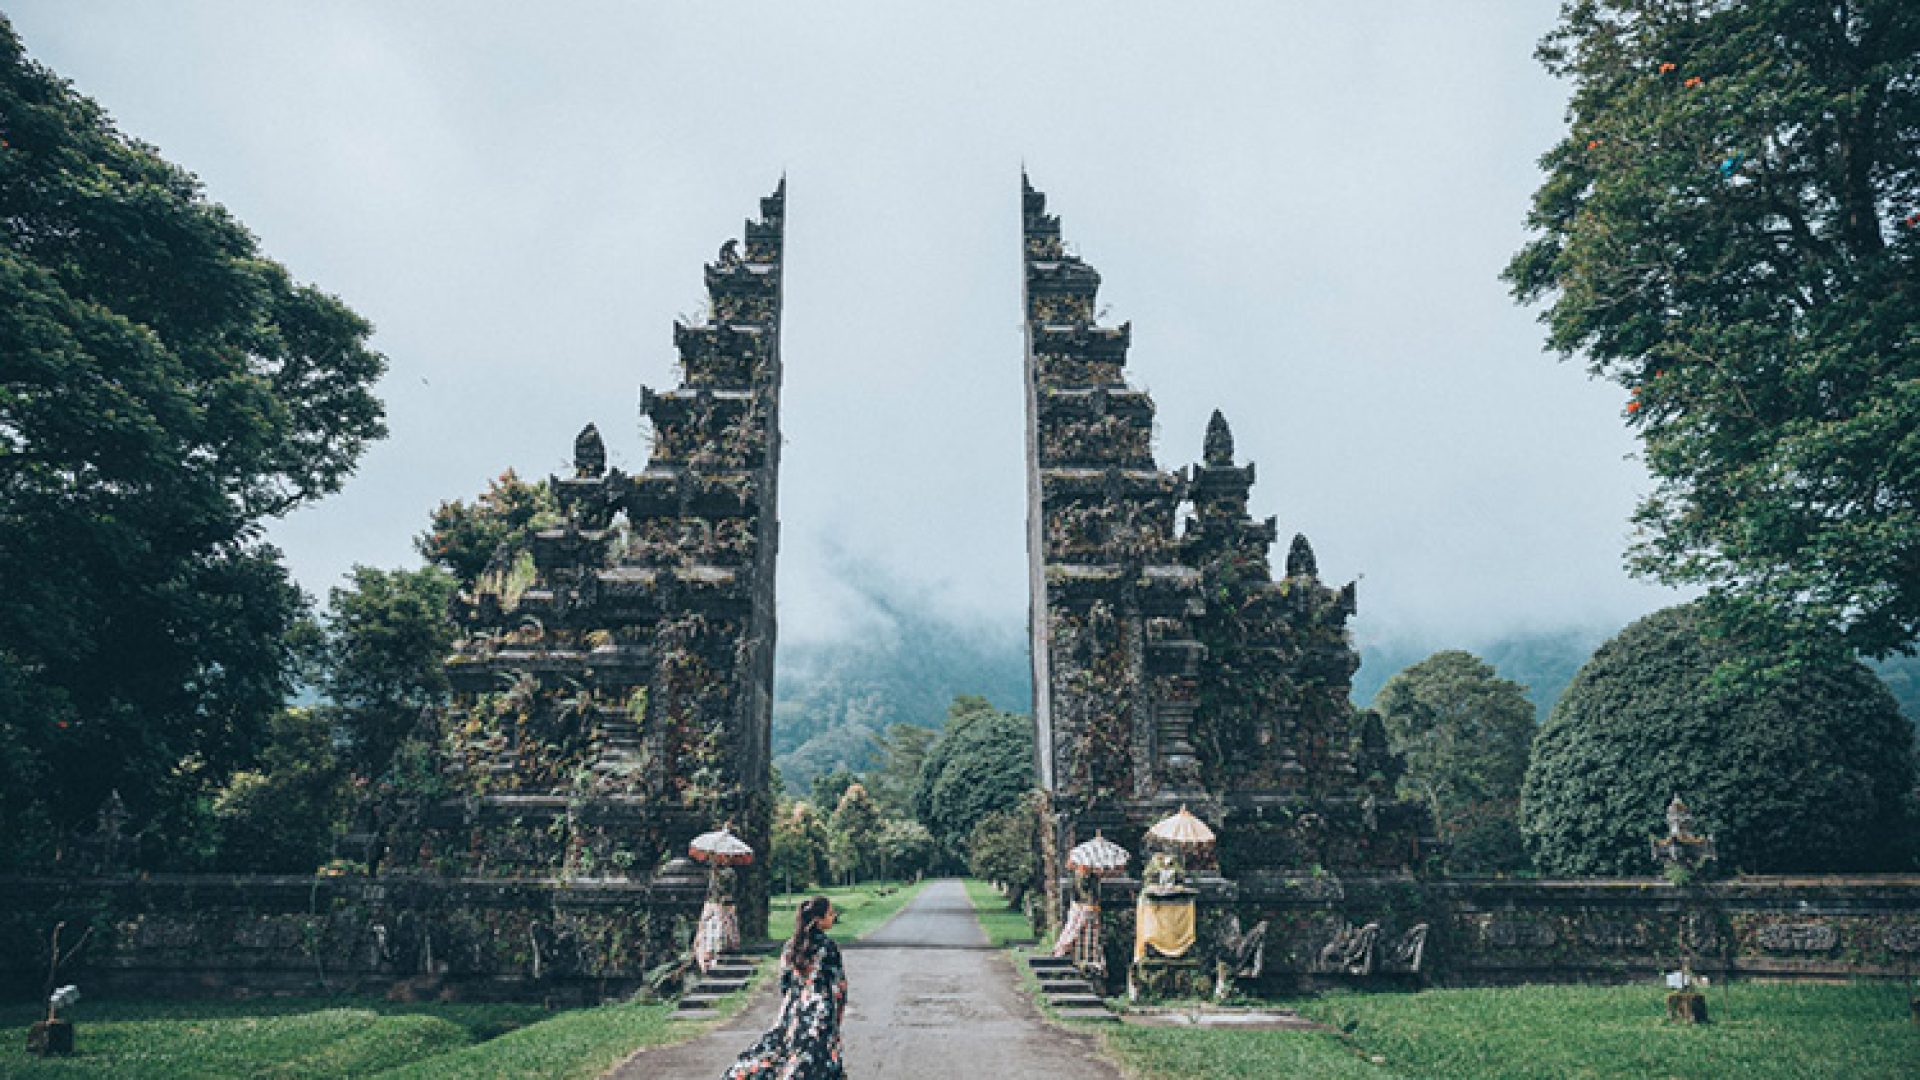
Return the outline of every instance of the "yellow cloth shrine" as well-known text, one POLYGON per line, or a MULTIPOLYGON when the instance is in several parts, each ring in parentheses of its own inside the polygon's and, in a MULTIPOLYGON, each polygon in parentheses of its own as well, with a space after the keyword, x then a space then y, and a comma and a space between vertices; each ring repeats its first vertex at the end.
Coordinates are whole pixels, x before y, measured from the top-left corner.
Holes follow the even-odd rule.
POLYGON ((1146 960, 1149 945, 1160 956, 1174 958, 1182 956, 1194 945, 1196 938, 1196 903, 1191 895, 1157 898, 1143 892, 1140 896, 1136 908, 1136 937, 1134 949, 1134 962, 1146 960))

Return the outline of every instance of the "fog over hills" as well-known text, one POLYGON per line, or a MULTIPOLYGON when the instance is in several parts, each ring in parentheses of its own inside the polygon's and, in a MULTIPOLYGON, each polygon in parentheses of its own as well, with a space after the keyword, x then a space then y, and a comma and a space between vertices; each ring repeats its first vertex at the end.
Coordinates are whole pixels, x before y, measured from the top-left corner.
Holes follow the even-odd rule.
MULTIPOLYGON (((956 614, 893 582, 859 591, 867 610, 862 631, 842 640, 804 639, 780 645, 773 726, 775 760, 790 791, 805 792, 813 776, 842 767, 858 772, 874 764, 874 736, 902 721, 938 729, 955 694, 977 694, 1008 711, 1030 712, 1030 678, 1024 626, 974 620, 956 614)), ((1353 701, 1365 707, 1393 674, 1444 649, 1466 649, 1492 664, 1502 677, 1524 684, 1541 720, 1594 650, 1621 627, 1586 627, 1556 630, 1526 630, 1489 639, 1398 636, 1375 643, 1360 640, 1362 664, 1354 679, 1353 701)), ((1909 717, 1920 725, 1920 659, 1905 658, 1876 666, 1909 717)))

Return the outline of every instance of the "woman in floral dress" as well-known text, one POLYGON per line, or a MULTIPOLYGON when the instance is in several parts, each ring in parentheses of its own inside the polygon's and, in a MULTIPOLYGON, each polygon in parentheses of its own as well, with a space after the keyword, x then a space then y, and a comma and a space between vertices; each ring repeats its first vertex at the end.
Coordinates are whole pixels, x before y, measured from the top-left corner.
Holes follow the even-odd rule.
POLYGON ((826 934, 838 916, 825 896, 803 901, 796 915, 796 929, 782 952, 780 973, 781 1009, 775 1024, 729 1068, 724 1080, 845 1080, 840 1029, 847 996, 847 982, 838 947, 826 934))

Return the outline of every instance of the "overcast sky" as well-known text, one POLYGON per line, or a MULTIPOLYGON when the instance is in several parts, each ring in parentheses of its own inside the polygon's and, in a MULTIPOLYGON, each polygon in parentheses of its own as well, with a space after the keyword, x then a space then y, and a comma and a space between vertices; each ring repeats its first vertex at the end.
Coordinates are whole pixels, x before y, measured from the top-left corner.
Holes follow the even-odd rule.
POLYGON ((644 464, 638 387, 674 385, 671 320, 702 304, 701 267, 785 172, 789 179, 780 599, 783 640, 827 640, 872 629, 852 584, 888 580, 957 616, 1017 629, 1025 613, 1018 178, 1023 163, 1063 217, 1068 241, 1102 272, 1108 320, 1134 322, 1131 379, 1157 397, 1162 467, 1196 461, 1208 412, 1225 408, 1242 455, 1259 463, 1253 511, 1312 538, 1325 578, 1360 579, 1359 637, 1471 645, 1508 631, 1617 625, 1674 599, 1621 571, 1631 508, 1648 483, 1621 422, 1622 393, 1543 353, 1534 313, 1514 306, 1496 275, 1520 242, 1538 155, 1557 137, 1566 93, 1530 56, 1558 6, 1551 0, 1224 4, 1030 3, 310 3, 15 0, 5 6, 29 51, 206 184, 296 276, 337 294, 376 323, 390 430, 345 489, 272 529, 302 584, 321 594, 353 564, 413 565, 410 541, 440 499, 472 496, 506 466, 537 476, 563 469, 580 426, 596 421, 618 467, 644 464))

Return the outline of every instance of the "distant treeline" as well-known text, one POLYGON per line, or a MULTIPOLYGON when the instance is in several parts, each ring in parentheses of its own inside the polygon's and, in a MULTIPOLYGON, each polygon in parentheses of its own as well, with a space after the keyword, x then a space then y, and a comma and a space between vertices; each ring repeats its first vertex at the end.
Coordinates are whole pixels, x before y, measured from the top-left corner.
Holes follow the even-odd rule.
MULTIPOLYGON (((1023 627, 983 627, 942 618, 925 606, 885 608, 886 630, 849 642, 783 644, 780 649, 773 727, 775 759, 790 792, 805 793, 815 776, 841 768, 859 774, 877 765, 876 735, 901 722, 939 729, 956 694, 978 694, 1004 710, 1027 713, 1031 710, 1030 669, 1023 627)), ((1493 665, 1501 677, 1523 684, 1542 721, 1579 668, 1617 627, 1519 634, 1467 649, 1493 665)), ((1407 640, 1361 647, 1362 665, 1353 682, 1354 704, 1367 707, 1389 677, 1441 650, 1464 647, 1460 642, 1437 639, 1427 642, 1407 640)), ((1872 665, 1892 690, 1904 713, 1920 727, 1920 658, 1907 657, 1872 665)))
POLYGON ((1620 628, 1610 627, 1515 635, 1479 646, 1462 642, 1399 640, 1383 645, 1365 643, 1361 648, 1362 665, 1354 679, 1352 697, 1356 706, 1368 707, 1383 685, 1395 674, 1444 649, 1464 649, 1495 667, 1499 677, 1523 684, 1536 711, 1536 719, 1542 722, 1581 666, 1590 658, 1594 650, 1620 628))
POLYGON ((983 627, 945 619, 923 606, 915 610, 901 606, 883 608, 884 628, 868 636, 830 644, 782 642, 778 652, 772 737, 775 760, 790 793, 807 793, 814 777, 840 769, 859 774, 879 764, 876 737, 894 723, 911 723, 937 730, 945 723, 950 703, 960 694, 976 695, 1009 712, 1031 713, 1031 679, 1023 627, 983 627))

